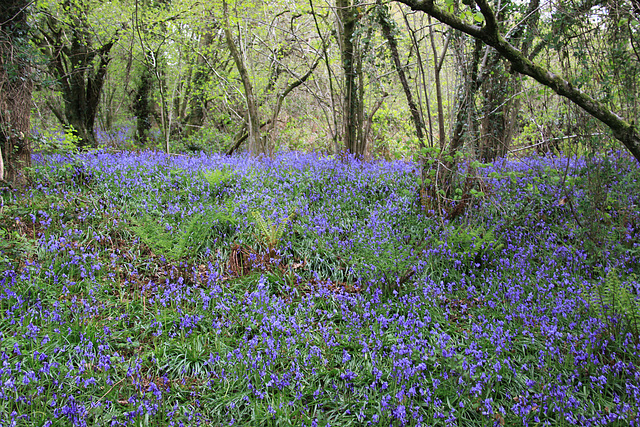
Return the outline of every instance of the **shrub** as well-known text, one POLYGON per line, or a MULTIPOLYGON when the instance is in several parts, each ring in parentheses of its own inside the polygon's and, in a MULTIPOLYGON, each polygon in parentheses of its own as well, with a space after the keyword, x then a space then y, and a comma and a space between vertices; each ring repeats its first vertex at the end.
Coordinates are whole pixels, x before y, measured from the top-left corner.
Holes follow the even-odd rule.
POLYGON ((39 131, 34 131, 31 136, 33 145, 34 152, 40 152, 49 154, 54 153, 58 153, 63 154, 76 152, 80 139, 72 127, 63 128, 58 126, 56 126, 50 129, 46 129, 39 131))

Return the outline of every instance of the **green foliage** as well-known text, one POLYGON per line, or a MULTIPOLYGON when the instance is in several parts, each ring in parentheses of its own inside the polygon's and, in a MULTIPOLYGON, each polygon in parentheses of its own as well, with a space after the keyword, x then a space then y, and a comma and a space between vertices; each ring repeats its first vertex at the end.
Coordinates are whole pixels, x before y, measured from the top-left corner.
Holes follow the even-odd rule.
MULTIPOLYGON (((582 290, 590 304, 591 311, 604 322, 609 325, 613 326, 611 322, 615 316, 619 316, 622 323, 637 336, 640 332, 640 303, 635 296, 628 288, 623 281, 619 272, 615 269, 611 269, 602 281, 596 284, 591 291, 585 290, 584 285, 582 290)), ((627 278, 629 282, 636 282, 637 278, 635 274, 630 274, 627 278)))
POLYGON ((447 245, 462 258, 464 265, 471 268, 475 266, 482 266, 483 258, 490 257, 501 250, 504 246, 500 239, 494 235, 494 229, 487 229, 482 226, 475 227, 461 226, 453 229, 450 233, 446 235, 446 240, 436 240, 436 245, 447 245))
POLYGON ((377 110, 372 119, 372 133, 374 150, 377 152, 390 159, 404 159, 411 158, 412 154, 419 148, 419 141, 412 135, 416 132, 411 126, 411 122, 406 119, 408 113, 399 108, 390 107, 385 104, 381 108, 377 110))
POLYGON ((614 243, 615 249, 620 256, 637 251, 638 237, 635 233, 629 233, 629 229, 637 227, 640 222, 640 217, 629 195, 637 193, 638 181, 640 177, 640 172, 634 159, 626 158, 615 159, 611 156, 593 154, 586 157, 586 165, 578 169, 575 178, 567 179, 567 185, 574 188, 584 188, 583 195, 571 202, 572 214, 584 241, 585 248, 592 256, 593 262, 602 261, 608 256, 602 249, 607 241, 614 243))
POLYGON ((36 223, 43 209, 47 209, 55 198, 40 195, 28 199, 18 198, 15 194, 0 192, 0 271, 5 263, 20 262, 31 257, 37 253, 36 223))
POLYGON ((212 192, 212 194, 218 195, 226 188, 233 186, 238 180, 237 176, 232 169, 224 167, 225 168, 211 170, 203 173, 204 178, 208 182, 212 192))
POLYGON ((34 152, 41 152, 47 154, 57 153, 60 154, 71 154, 78 151, 78 146, 81 140, 76 131, 71 127, 63 127, 57 124, 56 126, 42 130, 38 133, 32 135, 32 144, 34 152))
POLYGON ((232 141, 232 135, 222 133, 216 128, 212 126, 204 126, 180 141, 176 143, 176 151, 197 152, 219 152, 224 150, 232 141))
POLYGON ((580 201, 579 210, 590 222, 596 222, 605 221, 610 223, 617 213, 625 210, 625 201, 629 187, 633 187, 631 180, 637 179, 640 175, 637 170, 637 166, 629 171, 624 180, 620 183, 620 170, 616 169, 624 162, 620 161, 615 162, 607 156, 595 155, 586 158, 587 162, 585 166, 578 171, 576 180, 587 188, 585 195, 580 201))
POLYGON ((164 256, 167 260, 177 260, 194 257, 207 247, 214 247, 219 239, 234 233, 236 220, 224 213, 218 212, 206 212, 194 216, 188 221, 184 230, 175 230, 173 226, 158 221, 150 215, 146 215, 139 219, 132 219, 134 233, 158 255, 164 256))
POLYGON ((278 223, 276 223, 268 219, 266 220, 259 211, 253 211, 252 216, 256 222, 255 227, 257 233, 262 242, 265 244, 270 252, 276 249, 287 225, 294 220, 297 214, 295 211, 278 223))
POLYGON ((27 257, 35 252, 36 248, 34 242, 15 230, 7 230, 0 225, 0 267, 5 263, 10 263, 27 257))
MULTIPOLYGON (((324 150, 328 144, 328 137, 320 130, 315 126, 309 126, 309 123, 313 123, 316 119, 314 110, 303 113, 301 112, 299 116, 293 116, 289 117, 283 129, 278 131, 275 151, 283 150, 297 151, 318 150, 324 150)), ((297 103, 306 105, 297 105, 295 108, 299 110, 311 109, 312 107, 301 100, 294 100, 292 96, 286 103, 293 106, 297 103)))
POLYGON ((159 368, 171 379, 209 375, 213 367, 207 364, 210 354, 210 349, 206 342, 207 340, 201 336, 193 334, 184 342, 173 342, 166 346, 159 352, 157 359, 159 368))
POLYGON ((453 219, 462 214, 466 209, 486 196, 486 190, 485 179, 479 171, 492 166, 475 160, 470 154, 458 151, 452 154, 443 151, 437 147, 422 147, 415 156, 415 160, 421 163, 422 167, 421 174, 416 178, 420 191, 421 206, 423 210, 432 211, 449 219, 453 219))

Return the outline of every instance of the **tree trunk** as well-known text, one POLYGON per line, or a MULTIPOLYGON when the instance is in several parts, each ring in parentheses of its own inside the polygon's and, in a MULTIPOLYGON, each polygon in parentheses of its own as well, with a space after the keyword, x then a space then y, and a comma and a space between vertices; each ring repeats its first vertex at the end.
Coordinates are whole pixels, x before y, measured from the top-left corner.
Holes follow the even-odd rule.
MULTIPOLYGON (((457 111, 452 134, 450 138, 449 153, 452 156, 463 147, 466 135, 472 130, 467 128, 473 123, 470 118, 474 115, 475 101, 475 97, 479 87, 479 68, 481 57, 482 44, 477 41, 474 45, 473 53, 469 63, 466 63, 461 60, 461 67, 464 71, 463 72, 462 82, 458 91, 457 111)), ((460 57, 464 56, 463 52, 460 52, 460 57)))
MULTIPOLYGON (((483 93, 483 116, 481 130, 479 156, 483 162, 492 162, 498 157, 505 156, 510 147, 517 122, 520 104, 517 95, 522 86, 520 77, 509 72, 501 55, 495 52, 491 56, 490 65, 483 73, 482 83, 483 93)), ((539 9, 540 0, 531 0, 525 14, 525 18, 516 24, 510 32, 509 42, 520 49, 525 56, 528 54, 537 28, 540 14, 539 9), (529 29, 525 34, 525 28, 529 29)), ((498 14, 499 26, 504 28, 503 12, 498 14)), ((501 0, 502 10, 506 9, 511 0, 501 0)))
POLYGON ((81 140, 81 145, 85 147, 97 147, 97 141, 95 131, 95 121, 100 100, 100 96, 105 80, 108 65, 110 61, 109 54, 115 42, 108 42, 96 52, 99 57, 98 65, 92 65, 89 59, 77 54, 77 52, 82 52, 87 47, 81 45, 80 38, 74 30, 74 40, 72 44, 72 50, 69 58, 71 62, 73 71, 69 77, 71 81, 70 90, 64 94, 65 102, 65 113, 68 123, 77 133, 81 140))
POLYGON ((143 64, 140 74, 140 80, 136 90, 135 97, 132 106, 133 113, 136 117, 136 133, 135 137, 136 141, 139 146, 146 146, 151 128, 152 108, 152 102, 151 98, 153 87, 153 76, 150 67, 143 64))
POLYGON ((319 15, 315 12, 313 0, 309 0, 309 3, 315 26, 318 35, 322 43, 322 49, 323 57, 327 71, 330 98, 331 100, 331 114, 332 122, 328 121, 334 152, 336 155, 339 151, 338 136, 338 126, 337 111, 335 97, 335 92, 333 86, 333 77, 334 73, 332 72, 331 63, 329 58, 328 49, 330 37, 323 36, 317 17, 319 15))
POLYGON ((431 19, 429 16, 429 33, 430 41, 434 58, 434 79, 436 91, 436 96, 438 115, 439 139, 439 144, 442 152, 446 144, 446 133, 442 93, 441 76, 441 72, 446 54, 452 35, 450 30, 448 34, 440 57, 438 54, 435 42, 434 32, 434 28, 431 24, 431 19))
POLYGON ((206 68, 206 60, 204 55, 209 55, 211 47, 213 44, 213 36, 210 30, 206 30, 199 42, 199 48, 202 52, 202 55, 199 55, 194 65, 192 85, 189 95, 189 101, 190 111, 185 121, 185 136, 187 137, 197 132, 203 126, 205 118, 205 112, 207 101, 203 91, 208 75, 206 68))
POLYGON ((343 114, 343 142, 347 152, 359 157, 365 153, 359 151, 358 142, 358 98, 357 68, 355 53, 354 39, 356 24, 356 11, 350 0, 336 0, 338 23, 338 30, 340 45, 341 58, 344 75, 343 114))
POLYGON ((28 47, 28 42, 24 35, 28 29, 26 8, 29 2, 25 0, 13 0, 0 6, 0 180, 14 186, 24 184, 26 179, 23 173, 24 168, 31 167, 31 149, 29 141, 32 83, 29 64, 23 59, 28 47))
POLYGON ((260 122, 257 101, 254 94, 252 85, 249 74, 246 68, 242 57, 233 39, 230 28, 228 16, 228 9, 226 1, 223 0, 224 30, 227 45, 233 58, 239 73, 244 89, 247 109, 247 113, 249 150, 251 154, 255 155, 264 154, 266 150, 262 141, 260 129, 260 122))
POLYGON ((482 114, 479 147, 479 159, 484 162, 492 162, 502 153, 507 151, 510 144, 509 122, 511 118, 510 110, 511 104, 510 98, 516 93, 512 85, 517 83, 505 69, 500 56, 496 54, 492 60, 482 84, 482 114))
POLYGON ((388 43, 389 47, 396 71, 400 80, 409 108, 414 126, 416 130, 416 135, 423 145, 424 135, 425 137, 424 130, 425 126, 418 108, 415 102, 403 67, 402 66, 397 46, 397 42, 393 33, 390 21, 390 17, 386 8, 383 12, 381 9, 378 21, 380 23, 383 35, 388 43))
POLYGON ((97 48, 93 46, 91 34, 92 29, 88 28, 86 23, 78 16, 74 21, 73 26, 63 27, 52 17, 47 22, 48 33, 43 25, 39 30, 42 37, 36 40, 41 50, 49 60, 48 66, 51 74, 55 78, 62 93, 64 105, 64 125, 72 127, 80 139, 80 147, 97 147, 97 141, 95 131, 95 122, 101 94, 106 78, 108 65, 111 59, 110 53, 117 39, 117 33, 113 38, 97 48))
MULTIPOLYGON (((298 78, 292 82, 277 96, 277 100, 276 105, 273 112, 271 120, 271 125, 269 131, 269 136, 272 141, 271 147, 273 148, 275 144, 275 135, 277 120, 279 114, 281 110, 282 104, 285 98, 295 89, 307 81, 319 63, 320 57, 318 56, 306 74, 298 78)), ((269 154, 272 154, 271 149, 269 154)))
POLYGON ((365 134, 365 127, 364 76, 362 60, 363 56, 367 53, 369 48, 373 27, 369 26, 367 30, 367 34, 360 39, 365 40, 360 47, 354 49, 354 54, 356 61, 356 77, 358 98, 356 106, 357 112, 357 119, 355 127, 356 131, 356 141, 354 153, 361 158, 365 158, 367 154, 367 140, 365 134))

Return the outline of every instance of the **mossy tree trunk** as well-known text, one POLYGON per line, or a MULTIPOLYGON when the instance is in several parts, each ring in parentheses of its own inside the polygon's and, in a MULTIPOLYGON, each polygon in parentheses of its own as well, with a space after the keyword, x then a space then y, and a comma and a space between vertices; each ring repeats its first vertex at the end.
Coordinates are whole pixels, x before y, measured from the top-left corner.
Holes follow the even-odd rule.
POLYGON ((475 123, 475 100, 476 94, 480 86, 480 68, 482 48, 481 42, 476 41, 473 46, 470 58, 465 58, 464 51, 465 36, 459 34, 454 37, 454 49, 462 75, 461 84, 457 91, 456 110, 455 119, 450 137, 449 152, 451 156, 463 148, 466 139, 471 135, 475 134, 474 121, 475 123))
MULTIPOLYGON (((481 80, 482 88, 482 119, 480 140, 478 153, 481 160, 487 162, 492 162, 498 157, 502 157, 506 155, 510 147, 516 129, 520 107, 520 100, 518 94, 522 88, 522 77, 509 71, 508 62, 498 53, 494 51, 490 54, 489 65, 484 71, 481 80)), ((528 54, 537 32, 540 14, 540 0, 530 0, 523 18, 511 27, 507 41, 521 51, 523 55, 531 60, 536 56, 528 54)), ((510 17, 508 11, 512 9, 514 3, 510 0, 501 0, 500 5, 502 10, 497 17, 500 27, 500 31, 504 30, 510 17)))
POLYGON ((363 124, 359 121, 360 115, 359 100, 360 100, 358 88, 359 83, 358 78, 359 76, 358 71, 355 41, 357 17, 357 11, 356 6, 352 4, 352 0, 336 0, 336 4, 338 20, 338 37, 340 44, 341 61, 344 75, 343 106, 342 138, 346 151, 358 157, 364 156, 364 144, 359 143, 358 132, 363 124))
POLYGON ((136 118, 136 133, 135 137, 136 143, 140 146, 146 146, 152 125, 152 119, 153 107, 152 94, 154 86, 154 80, 151 68, 144 65, 140 69, 139 80, 136 88, 132 105, 132 111, 136 118))
POLYGON ((213 57, 217 59, 218 53, 213 49, 214 43, 214 38, 212 32, 215 28, 205 30, 200 37, 198 51, 199 54, 193 64, 193 75, 192 84, 189 89, 189 101, 190 111, 185 120, 185 136, 187 137, 199 131, 204 124, 205 118, 205 113, 208 100, 204 90, 206 83, 209 78, 209 73, 207 67, 207 58, 213 57))
POLYGON ((28 40, 29 32, 26 10, 29 2, 25 0, 5 0, 0 6, 0 180, 14 186, 25 184, 24 169, 31 166, 31 149, 29 139, 30 116, 32 103, 31 98, 33 85, 31 80, 29 63, 23 58, 28 57, 28 40))
POLYGON ((429 35, 434 61, 434 80, 436 92, 436 97, 438 114, 439 144, 442 151, 446 144, 446 132, 444 111, 442 91, 441 73, 449 43, 452 37, 452 32, 450 31, 445 39, 441 54, 439 54, 436 45, 434 33, 435 32, 434 27, 431 23, 431 19, 429 17, 429 35))

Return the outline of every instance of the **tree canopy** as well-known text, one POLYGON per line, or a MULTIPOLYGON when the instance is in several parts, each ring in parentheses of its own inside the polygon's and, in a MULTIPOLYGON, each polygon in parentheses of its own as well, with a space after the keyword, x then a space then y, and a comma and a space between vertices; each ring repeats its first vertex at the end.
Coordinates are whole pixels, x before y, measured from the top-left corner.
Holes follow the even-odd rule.
POLYGON ((233 0, 208 5, 189 1, 128 1, 50 0, 37 2, 24 10, 33 10, 30 35, 33 48, 37 49, 37 127, 60 127, 74 135, 80 147, 95 147, 101 143, 95 133, 112 134, 117 128, 134 135, 132 147, 157 146, 169 151, 208 149, 230 152, 243 148, 257 155, 287 148, 347 152, 360 157, 424 155, 425 148, 438 146, 442 156, 463 150, 484 161, 528 149, 546 150, 591 144, 597 139, 605 146, 609 134, 640 161, 640 140, 636 130, 638 73, 638 13, 634 3, 593 0, 524 3, 507 0, 439 1, 407 0, 371 4, 358 1, 276 1, 268 3, 233 0))

